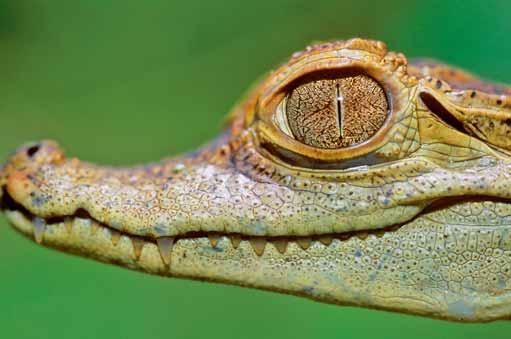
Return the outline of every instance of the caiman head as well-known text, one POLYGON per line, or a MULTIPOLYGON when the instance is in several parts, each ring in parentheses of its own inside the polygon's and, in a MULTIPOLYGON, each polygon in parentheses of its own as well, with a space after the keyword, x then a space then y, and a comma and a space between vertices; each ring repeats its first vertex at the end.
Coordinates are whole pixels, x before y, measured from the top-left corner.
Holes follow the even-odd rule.
POLYGON ((268 75, 231 114, 228 128, 216 141, 194 153, 148 165, 129 168, 103 167, 66 157, 56 143, 47 141, 18 148, 0 171, 1 208, 14 228, 42 245, 153 274, 228 283, 298 295, 324 302, 389 310, 459 321, 487 321, 511 317, 511 88, 484 82, 465 72, 433 61, 408 62, 402 54, 387 51, 382 42, 357 39, 313 45, 293 55, 290 61, 268 75))

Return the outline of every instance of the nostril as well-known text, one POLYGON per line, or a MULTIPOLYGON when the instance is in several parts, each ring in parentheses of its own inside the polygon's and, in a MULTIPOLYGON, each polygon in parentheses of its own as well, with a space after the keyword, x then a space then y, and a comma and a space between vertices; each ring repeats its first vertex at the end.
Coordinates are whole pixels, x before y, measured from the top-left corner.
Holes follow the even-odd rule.
POLYGON ((40 149, 40 145, 37 144, 37 145, 32 146, 27 149, 26 152, 29 157, 33 157, 39 150, 40 149))

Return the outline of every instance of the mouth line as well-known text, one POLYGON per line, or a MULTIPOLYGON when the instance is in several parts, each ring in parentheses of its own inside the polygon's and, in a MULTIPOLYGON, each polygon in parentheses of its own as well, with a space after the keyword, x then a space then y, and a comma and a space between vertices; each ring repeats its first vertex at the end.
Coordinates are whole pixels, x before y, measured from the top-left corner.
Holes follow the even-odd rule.
POLYGON ((56 225, 64 224, 68 228, 68 232, 71 232, 72 225, 75 221, 80 219, 90 223, 95 232, 99 229, 104 229, 111 233, 111 237, 114 244, 123 236, 129 237, 133 243, 151 243, 159 246, 159 239, 171 239, 172 243, 184 240, 203 238, 208 238, 213 248, 215 247, 221 237, 228 237, 234 248, 238 248, 240 241, 249 241, 257 255, 263 255, 265 243, 273 243, 280 253, 284 254, 288 243, 293 242, 300 246, 303 250, 307 250, 314 242, 319 242, 328 247, 335 239, 342 241, 346 241, 353 237, 357 237, 361 240, 365 240, 370 234, 380 238, 386 233, 398 230, 404 224, 398 224, 375 230, 359 231, 354 231, 339 233, 332 233, 303 236, 297 236, 293 235, 285 236, 259 236, 236 233, 208 232, 203 231, 195 232, 189 232, 172 236, 153 237, 147 236, 134 235, 115 228, 98 220, 91 216, 89 212, 81 208, 77 210, 71 215, 57 216, 46 218, 41 217, 34 214, 18 203, 4 190, 3 194, 0 198, 0 211, 19 213, 34 226, 34 240, 41 245, 42 241, 42 234, 48 229, 56 225))
POLYGON ((386 233, 395 232, 405 225, 432 212, 448 208, 462 203, 473 202, 483 202, 490 201, 511 204, 511 199, 505 199, 486 196, 465 196, 440 198, 434 201, 415 217, 405 222, 378 229, 345 232, 339 233, 313 234, 305 236, 259 236, 236 233, 208 232, 189 232, 172 236, 157 237, 134 235, 115 228, 92 217, 89 212, 84 209, 79 209, 70 215, 42 218, 32 213, 16 201, 4 190, 0 200, 0 211, 17 212, 32 224, 34 240, 41 245, 44 232, 54 226, 62 224, 71 232, 73 223, 77 220, 82 220, 90 223, 93 230, 103 229, 109 232, 115 246, 121 236, 126 236, 135 244, 151 243, 160 247, 162 242, 170 242, 170 246, 178 241, 202 238, 208 238, 214 249, 221 237, 228 237, 234 248, 238 247, 241 241, 249 241, 257 255, 261 256, 267 243, 272 243, 281 254, 285 254, 288 243, 294 242, 305 251, 315 242, 319 242, 328 247, 335 240, 346 241, 354 237, 364 241, 371 235, 381 239, 386 233))

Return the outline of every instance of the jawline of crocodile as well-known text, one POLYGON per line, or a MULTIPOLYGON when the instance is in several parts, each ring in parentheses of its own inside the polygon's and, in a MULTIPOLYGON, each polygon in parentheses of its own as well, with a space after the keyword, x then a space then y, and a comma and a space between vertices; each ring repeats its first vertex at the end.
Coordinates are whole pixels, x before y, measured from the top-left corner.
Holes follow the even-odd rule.
POLYGON ((14 228, 42 245, 153 274, 221 282, 303 296, 323 302, 388 310, 456 321, 486 321, 511 318, 511 136, 511 88, 483 82, 463 71, 433 61, 419 61, 409 64, 402 54, 387 51, 382 42, 356 39, 312 45, 268 76, 233 110, 227 130, 215 141, 195 153, 132 169, 100 166, 65 157, 56 142, 45 141, 20 147, 0 169, 0 206, 14 228), (391 110, 383 127, 366 142, 343 149, 317 149, 298 142, 280 130, 275 117, 276 107, 296 80, 312 72, 342 72, 348 70, 368 74, 384 87, 391 110))

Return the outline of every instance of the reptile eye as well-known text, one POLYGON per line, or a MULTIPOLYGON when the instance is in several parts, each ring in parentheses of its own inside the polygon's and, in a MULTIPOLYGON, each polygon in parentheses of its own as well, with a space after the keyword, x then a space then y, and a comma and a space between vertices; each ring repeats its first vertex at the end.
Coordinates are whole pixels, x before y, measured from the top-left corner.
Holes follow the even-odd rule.
POLYGON ((336 78, 313 78, 301 83, 294 87, 279 106, 277 114, 280 118, 277 123, 286 134, 307 145, 319 148, 328 149, 344 148, 362 143, 372 137, 384 124, 389 112, 389 107, 384 90, 373 78, 363 74, 355 74, 336 78))
POLYGON ((260 85, 249 103, 244 109, 248 109, 244 122, 246 127, 252 126, 254 140, 266 156, 285 165, 316 170, 337 170, 374 165, 397 160, 416 150, 419 144, 417 131, 416 106, 411 98, 416 95, 417 78, 406 74, 406 60, 399 55, 392 54, 387 57, 382 53, 360 49, 338 49, 338 45, 326 45, 326 47, 293 57, 289 63, 276 70, 260 85))

